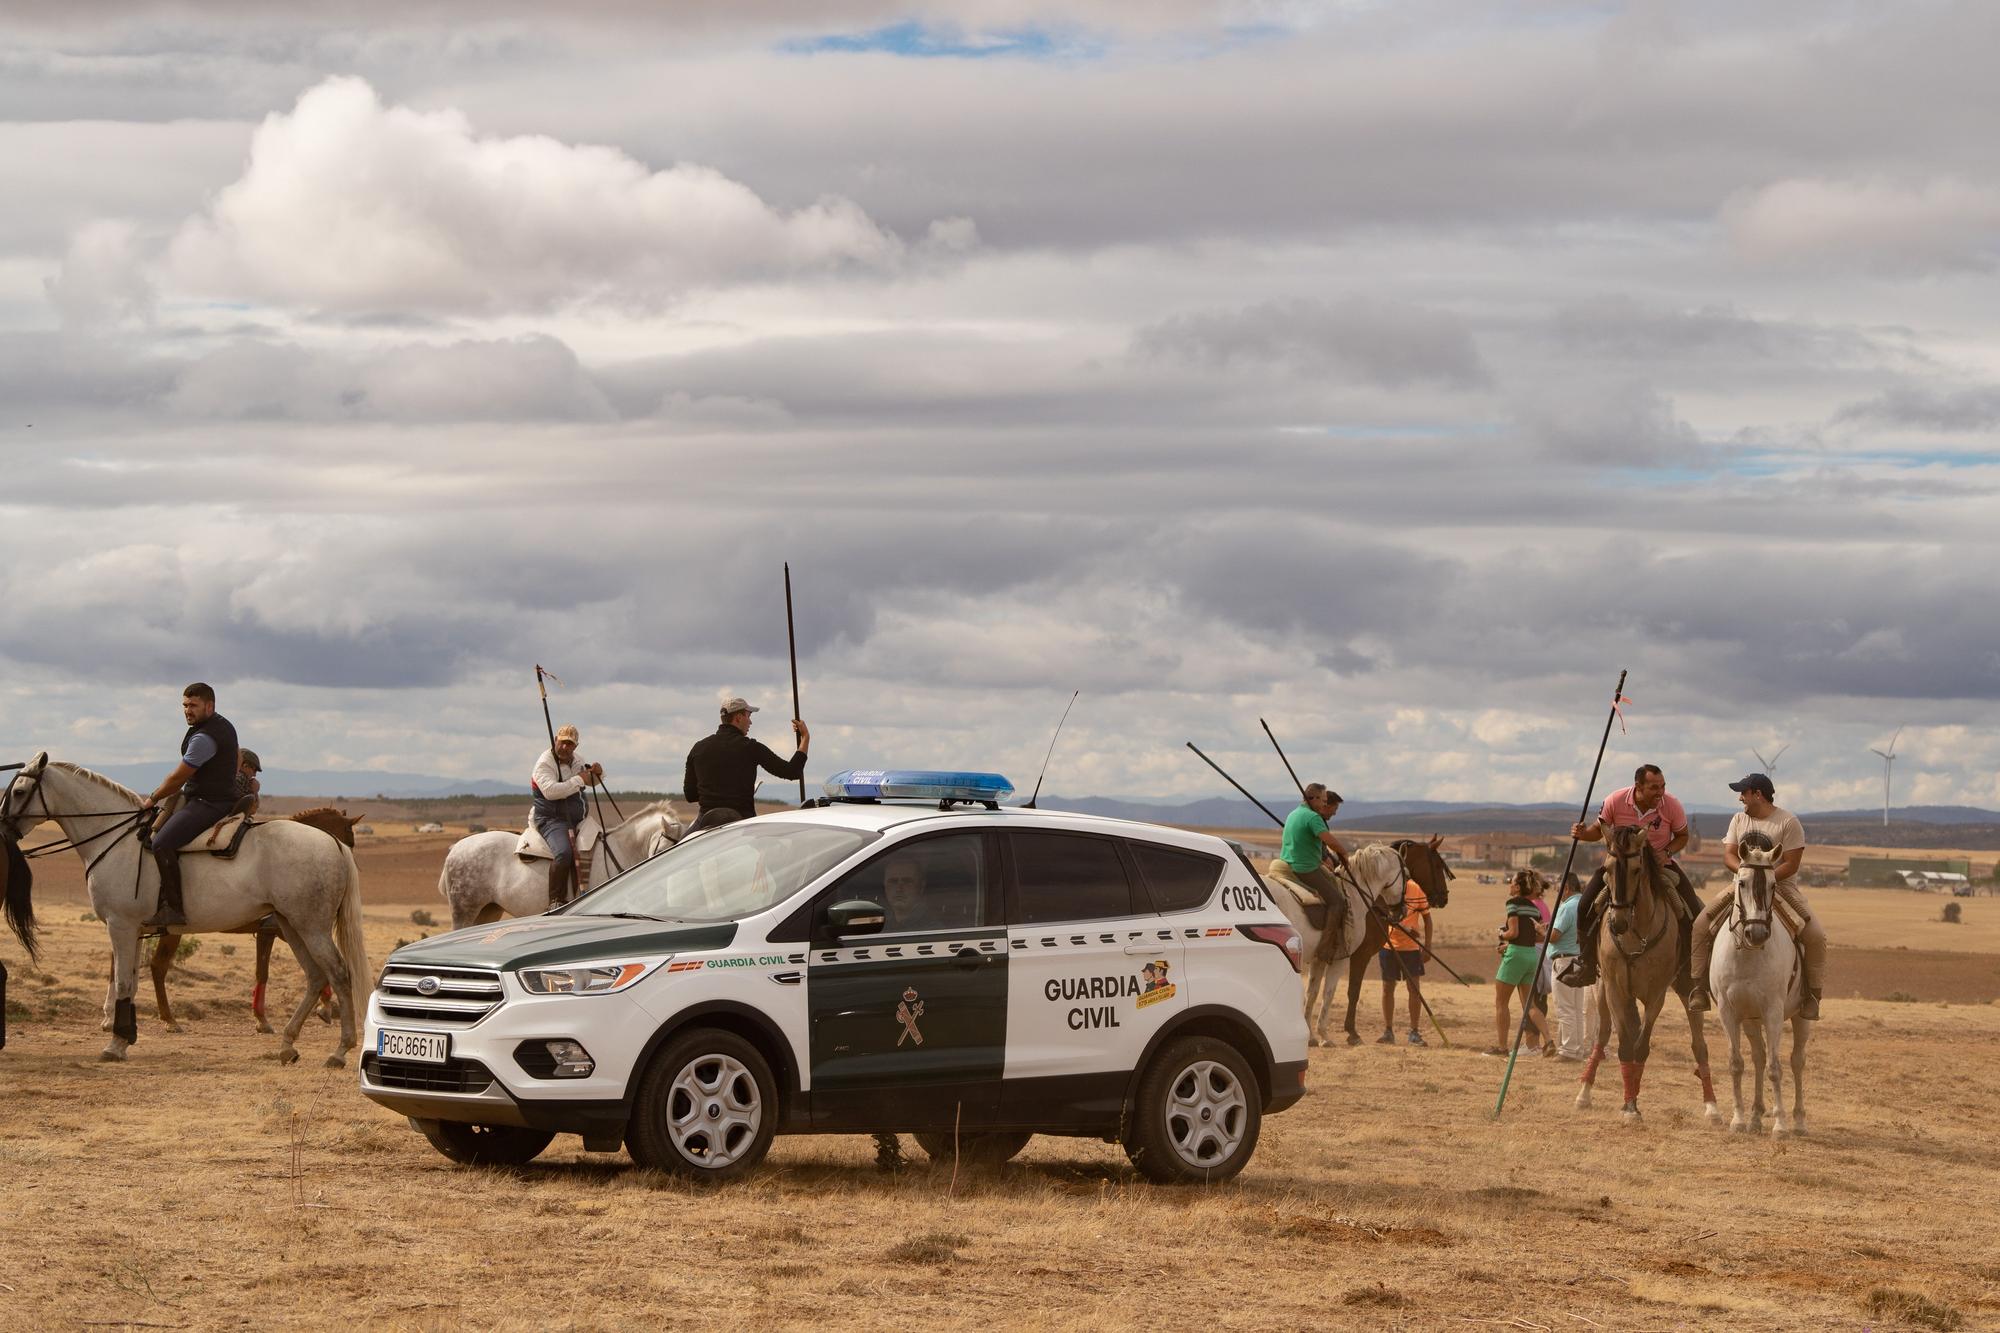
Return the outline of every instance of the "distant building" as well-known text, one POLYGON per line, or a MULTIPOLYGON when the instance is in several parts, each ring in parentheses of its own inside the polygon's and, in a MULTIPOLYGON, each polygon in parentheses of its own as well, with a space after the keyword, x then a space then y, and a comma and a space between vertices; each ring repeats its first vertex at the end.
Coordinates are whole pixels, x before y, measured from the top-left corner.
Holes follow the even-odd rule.
POLYGON ((1970 877, 1971 866, 1968 859, 1853 856, 1848 861, 1847 882, 1850 887, 1914 887, 1905 877, 1906 873, 1955 875, 1962 879, 1970 877))
POLYGON ((1900 872, 1900 876, 1906 886, 1918 891, 1950 893, 1955 896, 1966 896, 1971 882, 1968 874, 1934 871, 1909 870, 1900 872))

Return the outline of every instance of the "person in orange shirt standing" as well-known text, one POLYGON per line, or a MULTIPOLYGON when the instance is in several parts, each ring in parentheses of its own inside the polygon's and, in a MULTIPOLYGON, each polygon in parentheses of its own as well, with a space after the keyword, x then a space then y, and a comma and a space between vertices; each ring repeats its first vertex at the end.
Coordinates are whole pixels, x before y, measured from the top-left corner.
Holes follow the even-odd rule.
POLYGON ((1427 1044, 1418 1026, 1421 1009, 1420 979, 1424 973, 1424 950, 1430 949, 1432 936, 1431 906, 1421 887, 1413 879, 1405 882, 1404 914, 1399 924, 1389 928, 1387 945, 1379 951, 1379 959, 1383 988, 1384 1030, 1376 1044, 1394 1044, 1395 990, 1399 979, 1407 984, 1409 1021, 1408 1044, 1419 1047, 1427 1044))

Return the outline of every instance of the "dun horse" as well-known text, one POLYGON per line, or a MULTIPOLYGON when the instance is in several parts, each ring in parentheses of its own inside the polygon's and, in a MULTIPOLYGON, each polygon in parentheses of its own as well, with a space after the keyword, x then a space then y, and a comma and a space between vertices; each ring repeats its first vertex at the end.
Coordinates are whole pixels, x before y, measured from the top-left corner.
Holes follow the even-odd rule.
MULTIPOLYGON (((200 933, 238 929, 274 911, 307 971, 307 986, 283 1036, 278 1058, 286 1064, 298 1058, 295 1040, 323 985, 330 981, 341 997, 341 1040, 327 1066, 338 1068, 357 1041, 357 1023, 372 983, 363 939, 358 869, 346 848, 317 830, 289 821, 276 821, 251 831, 234 859, 188 856, 183 871, 188 931, 200 933)), ((136 838, 141 799, 129 789, 74 765, 52 762, 43 751, 8 786, 0 806, 0 839, 13 845, 33 827, 52 820, 83 862, 93 910, 107 925, 113 952, 114 1025, 103 1060, 123 1060, 137 1035, 134 1008, 141 920, 156 906, 158 873, 136 838)), ((33 957, 37 944, 27 863, 11 851, 5 899, 9 923, 33 957)))
POLYGON ((1780 853, 1765 837, 1763 847, 1754 846, 1751 835, 1739 849, 1742 865, 1736 876, 1729 928, 1717 939, 1711 966, 1712 989, 1717 1010, 1730 1044, 1734 1101, 1731 1131, 1762 1131, 1765 1108, 1765 1079, 1769 1081, 1775 1134, 1807 1133, 1802 1083, 1811 1023, 1798 1016, 1802 997, 1801 956, 1795 939, 1783 924, 1774 924, 1775 866, 1780 853), (1779 1036, 1788 1017, 1792 1026, 1793 1105, 1787 1117, 1779 1036), (1756 1082, 1752 1115, 1747 1121, 1744 1114, 1742 1036, 1747 1027, 1756 1082))
MULTIPOLYGON (((1641 1120, 1638 1100, 1654 1025, 1670 988, 1685 1000, 1687 990, 1685 940, 1664 863, 1638 827, 1612 828, 1608 838, 1609 903, 1603 908, 1600 929, 1599 1037, 1585 1065, 1575 1106, 1589 1107, 1596 1072, 1606 1053, 1606 1039, 1615 1020, 1624 1096, 1623 1115, 1628 1123, 1641 1120)), ((1701 1015, 1688 1012, 1692 1048, 1708 1119, 1719 1120, 1701 1015)))
POLYGON ((1311 925, 1307 907, 1318 903, 1317 894, 1289 877, 1289 868, 1281 859, 1271 863, 1271 878, 1277 882, 1276 903, 1300 934, 1310 965, 1304 1005, 1313 1046, 1331 1042, 1327 1028, 1335 995, 1334 965, 1347 958, 1347 1002, 1344 1028, 1349 1046, 1362 1043, 1355 1025, 1356 1006, 1368 963, 1387 942, 1389 925, 1401 920, 1405 880, 1415 879, 1435 908, 1446 905, 1450 873, 1437 849, 1439 837, 1424 843, 1409 839, 1363 847, 1351 856, 1360 884, 1339 875, 1347 896, 1347 925, 1338 938, 1311 925))
MULTIPOLYGON (((520 834, 497 830, 471 835, 456 842, 447 854, 438 886, 450 910, 454 929, 498 919, 501 915, 528 916, 545 913, 550 907, 546 861, 524 862, 515 852, 520 834)), ((600 837, 579 880, 580 892, 650 858, 679 840, 683 831, 665 800, 641 808, 600 837)))

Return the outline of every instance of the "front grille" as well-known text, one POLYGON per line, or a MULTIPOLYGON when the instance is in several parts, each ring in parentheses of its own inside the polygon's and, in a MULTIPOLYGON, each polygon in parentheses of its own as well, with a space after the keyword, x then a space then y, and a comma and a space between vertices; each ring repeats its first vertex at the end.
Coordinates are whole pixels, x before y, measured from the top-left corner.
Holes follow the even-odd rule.
POLYGON ((397 1059, 384 1059, 369 1051, 362 1056, 362 1070, 370 1082, 380 1087, 399 1090, 475 1094, 485 1091, 494 1080, 487 1068, 478 1061, 453 1057, 440 1066, 397 1059))
POLYGON ((384 1018, 422 1022, 427 1025, 461 1028, 475 1025, 502 1003, 504 991, 499 973, 486 970, 391 963, 385 968, 377 989, 378 1003, 384 1018), (421 994, 419 986, 427 981, 433 983, 433 994, 421 994))

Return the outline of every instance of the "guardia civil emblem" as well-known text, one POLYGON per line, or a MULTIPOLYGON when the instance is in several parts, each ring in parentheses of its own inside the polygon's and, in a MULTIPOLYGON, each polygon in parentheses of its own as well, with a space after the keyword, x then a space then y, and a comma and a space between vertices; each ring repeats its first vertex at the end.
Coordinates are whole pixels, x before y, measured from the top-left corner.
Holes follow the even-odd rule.
POLYGON ((916 1021, 925 1014, 925 1005, 914 988, 906 988, 896 1009, 895 1016, 902 1029, 895 1046, 900 1047, 907 1040, 920 1047, 924 1039, 916 1021))

